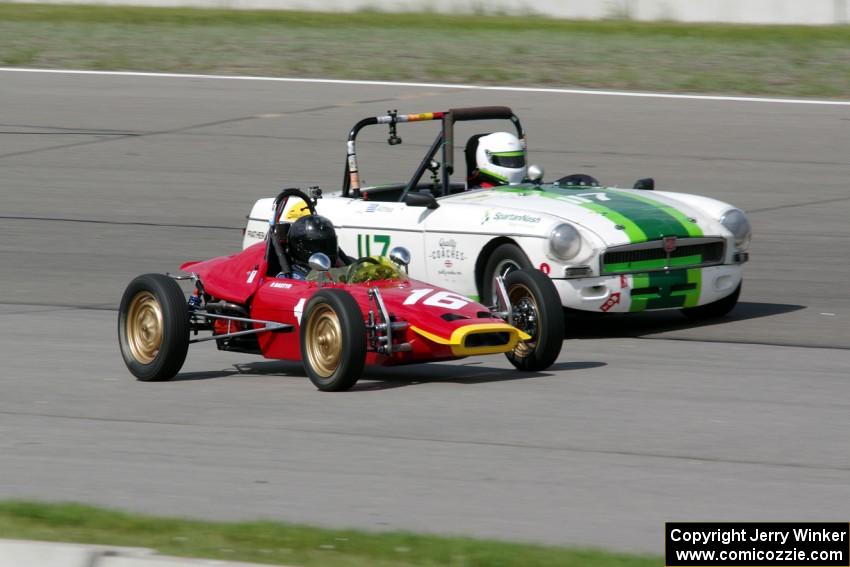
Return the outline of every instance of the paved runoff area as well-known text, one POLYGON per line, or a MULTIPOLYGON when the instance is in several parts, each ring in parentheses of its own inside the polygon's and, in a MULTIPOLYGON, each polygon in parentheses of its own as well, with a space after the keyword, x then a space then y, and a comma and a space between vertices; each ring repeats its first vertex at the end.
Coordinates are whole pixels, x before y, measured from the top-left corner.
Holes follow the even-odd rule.
POLYGON ((255 563, 231 562, 163 556, 150 549, 66 543, 53 543, 34 541, 0 539, 0 566, 7 567, 211 567, 263 567, 255 563))
MULTIPOLYGON (((325 526, 412 530, 661 553, 665 520, 846 520, 850 514, 850 212, 850 108, 845 105, 624 97, 407 86, 0 72, 0 445, 0 498, 72 500, 143 512, 220 519, 270 518, 325 526), (238 252, 244 219, 253 201, 288 186, 339 188, 348 130, 359 118, 393 109, 415 113, 471 105, 510 105, 529 131, 530 160, 545 167, 549 179, 576 172, 590 173, 610 185, 629 186, 638 178, 654 176, 658 187, 699 193, 735 203, 749 212, 755 235, 740 304, 729 319, 694 326, 677 313, 569 319, 569 336, 557 365, 545 372, 519 375, 500 355, 397 369, 371 370, 351 393, 320 394, 297 365, 216 351, 209 342, 193 346, 181 376, 169 383, 137 383, 125 369, 117 347, 116 308, 126 283, 139 273, 176 271, 182 261, 238 252)), ((360 155, 365 180, 401 179, 424 150, 433 131, 418 125, 401 125, 402 147, 387 150, 385 129, 364 132, 360 155)))

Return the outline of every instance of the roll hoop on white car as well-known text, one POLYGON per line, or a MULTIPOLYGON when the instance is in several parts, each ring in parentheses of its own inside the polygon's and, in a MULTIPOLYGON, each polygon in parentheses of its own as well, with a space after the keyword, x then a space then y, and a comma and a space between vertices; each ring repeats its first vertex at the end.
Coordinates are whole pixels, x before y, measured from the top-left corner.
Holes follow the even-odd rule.
MULTIPOLYGON (((466 182, 453 181, 455 124, 464 121, 503 119, 511 122, 524 151, 526 136, 517 116, 508 107, 477 107, 404 115, 393 112, 359 121, 349 133, 342 192, 315 199, 319 212, 333 221, 344 249, 357 250, 358 255, 384 254, 393 246, 405 246, 413 252, 411 275, 489 303, 493 295, 493 277, 518 268, 535 267, 552 278, 565 308, 608 313, 682 308, 684 314, 697 319, 726 315, 738 301, 751 233, 750 223, 742 210, 721 201, 696 195, 654 190, 653 179, 640 179, 633 189, 605 187, 588 175, 574 174, 543 184, 541 168, 530 166, 524 182, 481 189, 468 187, 466 182), (439 121, 441 130, 408 181, 389 185, 361 186, 356 149, 356 137, 364 126, 388 124, 390 146, 402 143, 395 130, 400 122, 439 121)), ((273 198, 258 200, 250 213, 243 243, 244 248, 264 239, 273 209, 273 198)), ((466 146, 467 175, 474 166, 475 142, 481 135, 471 137, 466 146)), ((292 205, 288 218, 296 218, 305 210, 302 203, 292 205)), ((321 191, 314 190, 313 197, 321 197, 321 191)))

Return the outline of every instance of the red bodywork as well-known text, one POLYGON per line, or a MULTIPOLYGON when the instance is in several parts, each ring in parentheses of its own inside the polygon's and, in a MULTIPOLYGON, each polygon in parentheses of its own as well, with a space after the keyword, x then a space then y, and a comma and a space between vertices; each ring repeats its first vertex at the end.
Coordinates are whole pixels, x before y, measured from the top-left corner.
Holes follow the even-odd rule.
POLYGON ((369 299, 369 288, 378 288, 388 311, 396 321, 407 321, 408 329, 393 333, 393 344, 410 343, 410 351, 381 354, 373 350, 367 352, 366 363, 376 365, 402 364, 452 359, 472 355, 510 351, 518 341, 529 337, 490 313, 488 308, 459 294, 412 279, 375 281, 366 283, 337 283, 326 281, 320 286, 317 282, 280 278, 268 275, 265 257, 266 245, 259 243, 232 256, 182 264, 181 269, 201 277, 206 294, 215 298, 247 307, 250 318, 284 323, 295 326, 294 332, 264 332, 257 335, 260 348, 266 358, 290 360, 300 360, 300 321, 309 300, 320 289, 336 288, 346 290, 357 301, 366 322, 370 309, 375 312, 375 303, 369 299), (509 341, 495 346, 490 338, 499 333, 509 341), (482 339, 468 339, 474 335, 490 335, 482 339))

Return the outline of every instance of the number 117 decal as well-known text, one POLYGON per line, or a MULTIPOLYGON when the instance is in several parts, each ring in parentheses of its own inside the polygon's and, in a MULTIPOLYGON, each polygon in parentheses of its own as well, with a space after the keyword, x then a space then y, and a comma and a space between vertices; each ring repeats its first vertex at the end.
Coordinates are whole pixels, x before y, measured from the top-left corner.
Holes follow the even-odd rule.
POLYGON ((360 257, 376 255, 381 256, 386 256, 388 252, 391 240, 390 235, 384 235, 378 234, 374 235, 366 234, 357 234, 357 256, 360 257))

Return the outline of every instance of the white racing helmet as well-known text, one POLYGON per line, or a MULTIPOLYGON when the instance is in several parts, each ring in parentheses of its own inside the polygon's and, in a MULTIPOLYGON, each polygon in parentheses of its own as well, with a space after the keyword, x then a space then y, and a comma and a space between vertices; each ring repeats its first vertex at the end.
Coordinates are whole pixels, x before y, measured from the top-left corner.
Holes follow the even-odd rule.
POLYGON ((514 185, 522 183, 526 179, 527 173, 525 143, 515 135, 507 132, 496 132, 479 138, 476 154, 476 165, 480 173, 490 177, 498 183, 514 185))

